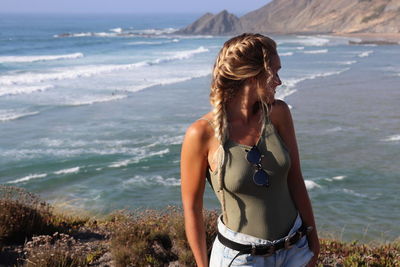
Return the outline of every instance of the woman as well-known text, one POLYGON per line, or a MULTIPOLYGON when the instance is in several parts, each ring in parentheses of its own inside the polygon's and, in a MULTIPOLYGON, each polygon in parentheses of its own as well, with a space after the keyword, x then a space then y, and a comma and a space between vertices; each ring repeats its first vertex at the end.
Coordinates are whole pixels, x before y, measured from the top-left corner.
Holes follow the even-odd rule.
POLYGON ((282 84, 278 72, 281 66, 275 43, 272 39, 258 34, 243 34, 227 41, 221 50, 214 65, 210 98, 213 110, 192 124, 187 130, 182 147, 181 162, 181 184, 186 234, 198 266, 310 266, 315 266, 319 251, 319 243, 312 209, 302 176, 296 139, 290 111, 286 103, 274 98, 276 87, 282 84), (202 214, 204 189, 205 191, 206 176, 221 203, 222 213, 218 220, 218 235, 213 244, 210 262, 208 260, 203 219, 202 214))

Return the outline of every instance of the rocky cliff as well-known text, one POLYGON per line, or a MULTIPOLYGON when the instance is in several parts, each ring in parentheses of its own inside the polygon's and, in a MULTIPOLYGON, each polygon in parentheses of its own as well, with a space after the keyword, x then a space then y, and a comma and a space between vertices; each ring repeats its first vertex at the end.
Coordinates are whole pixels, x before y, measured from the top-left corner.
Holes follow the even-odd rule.
POLYGON ((181 31, 182 33, 193 34, 201 34, 228 35, 243 32, 255 32, 285 34, 292 33, 400 33, 400 0, 287 0, 274 0, 268 4, 239 18, 225 11, 215 15, 208 13, 181 31))
POLYGON ((236 15, 230 14, 225 10, 215 15, 207 13, 197 20, 192 24, 181 30, 177 33, 190 34, 202 34, 221 35, 225 35, 237 33, 242 31, 242 28, 240 20, 236 15))

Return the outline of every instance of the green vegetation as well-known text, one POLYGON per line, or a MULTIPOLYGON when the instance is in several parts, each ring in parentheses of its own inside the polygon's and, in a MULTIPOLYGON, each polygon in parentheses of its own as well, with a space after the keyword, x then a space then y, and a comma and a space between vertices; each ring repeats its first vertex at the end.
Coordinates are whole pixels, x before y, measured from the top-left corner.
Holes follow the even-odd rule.
MULTIPOLYGON (((0 264, 7 266, 35 266, 46 267, 55 266, 66 267, 111 265, 112 266, 195 266, 193 257, 185 236, 183 215, 181 208, 169 207, 162 211, 151 210, 139 211, 118 211, 100 220, 86 216, 68 216, 55 213, 50 205, 43 202, 36 196, 19 188, 0 185, 0 264)), ((319 259, 319 266, 400 266, 400 240, 386 244, 371 245, 341 242, 329 239, 321 239, 321 253, 319 259)), ((216 223, 218 211, 204 211, 207 235, 207 247, 210 248, 216 235, 216 223)))

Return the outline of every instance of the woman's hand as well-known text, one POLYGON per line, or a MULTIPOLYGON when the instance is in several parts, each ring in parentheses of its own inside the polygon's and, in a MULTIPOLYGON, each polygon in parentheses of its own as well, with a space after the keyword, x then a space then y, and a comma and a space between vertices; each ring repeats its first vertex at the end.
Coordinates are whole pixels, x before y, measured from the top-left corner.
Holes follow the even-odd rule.
POLYGON ((307 265, 307 267, 312 267, 316 266, 316 265, 318 258, 320 250, 320 244, 317 236, 315 235, 314 234, 310 243, 309 241, 309 245, 310 249, 314 254, 314 255, 310 261, 307 265))

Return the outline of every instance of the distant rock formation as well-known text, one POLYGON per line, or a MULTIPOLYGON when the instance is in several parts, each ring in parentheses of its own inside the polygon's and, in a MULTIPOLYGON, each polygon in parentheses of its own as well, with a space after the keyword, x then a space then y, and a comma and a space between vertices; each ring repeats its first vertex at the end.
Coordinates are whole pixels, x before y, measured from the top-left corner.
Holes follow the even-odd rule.
POLYGON ((193 23, 185 28, 175 33, 192 34, 200 34, 221 35, 225 35, 234 34, 242 30, 240 19, 236 16, 227 12, 226 10, 225 10, 215 15, 207 13, 201 17, 193 23))
POLYGON ((181 33, 192 34, 229 35, 243 32, 254 32, 284 34, 293 33, 390 33, 400 34, 400 0, 337 0, 333 1, 325 0, 274 0, 268 4, 239 18, 225 11, 215 15, 208 13, 187 27, 181 30, 181 33))

